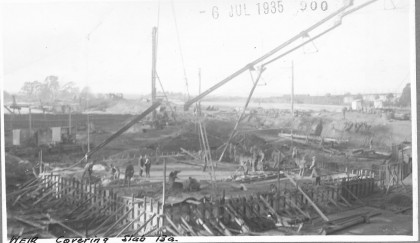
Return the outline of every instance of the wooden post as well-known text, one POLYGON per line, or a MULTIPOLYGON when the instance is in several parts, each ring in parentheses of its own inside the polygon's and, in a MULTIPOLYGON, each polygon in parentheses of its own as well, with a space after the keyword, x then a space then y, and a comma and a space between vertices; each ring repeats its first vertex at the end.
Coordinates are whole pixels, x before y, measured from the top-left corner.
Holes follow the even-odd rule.
POLYGON ((143 201, 143 207, 144 217, 143 223, 144 225, 144 221, 145 223, 147 219, 147 209, 146 211, 147 201, 146 196, 144 196, 143 201))
POLYGON ((69 109, 69 122, 68 127, 69 125, 69 131, 68 135, 71 136, 72 134, 72 126, 71 113, 71 109, 69 109))
POLYGON ((43 168, 42 153, 42 149, 41 149, 39 154, 40 160, 40 166, 39 171, 40 169, 40 176, 43 172, 43 168))
MULTIPOLYGON (((166 157, 164 158, 163 179, 163 187, 162 204, 161 215, 163 215, 165 214, 165 210, 166 194, 166 157)), ((164 217, 161 217, 161 221, 162 227, 164 224, 164 217)))
MULTIPOLYGON (((155 103, 156 99, 156 67, 157 43, 157 31, 158 31, 157 27, 153 27, 152 32, 152 68, 151 87, 151 97, 152 103, 155 103)), ((157 114, 155 109, 152 114, 153 127, 154 126, 155 126, 154 122, 156 122, 157 114)))
POLYGON ((294 184, 297 188, 304 196, 308 201, 314 208, 318 213, 325 221, 329 221, 329 219, 318 207, 311 199, 297 184, 287 173, 284 173, 286 177, 290 180, 292 184, 294 184))
POLYGON ((29 106, 29 132, 30 138, 32 135, 32 118, 31 113, 31 109, 29 106))
POLYGON ((120 222, 127 217, 129 213, 134 209, 132 208, 129 210, 122 216, 110 227, 109 227, 103 235, 106 237, 107 236, 107 232, 108 233, 120 222))

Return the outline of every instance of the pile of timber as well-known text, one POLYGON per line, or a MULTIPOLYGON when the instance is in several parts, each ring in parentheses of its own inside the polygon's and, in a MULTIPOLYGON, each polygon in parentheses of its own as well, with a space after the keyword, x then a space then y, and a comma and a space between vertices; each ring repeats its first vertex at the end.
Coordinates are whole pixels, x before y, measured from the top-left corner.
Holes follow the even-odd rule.
POLYGON ((278 136, 291 139, 304 140, 308 142, 322 143, 320 142, 322 141, 326 143, 332 143, 339 144, 346 143, 350 140, 344 139, 340 139, 325 137, 309 135, 301 135, 286 133, 279 133, 278 136))
POLYGON ((391 157, 391 153, 381 152, 380 152, 373 150, 366 150, 362 148, 358 149, 354 149, 351 153, 351 156, 356 158, 375 159, 388 159, 391 157))
POLYGON ((218 203, 216 207, 212 209, 216 210, 220 206, 227 215, 229 215, 228 220, 224 217, 219 218, 209 217, 203 208, 206 203, 204 198, 200 201, 194 200, 187 200, 186 202, 192 205, 189 208, 193 211, 187 216, 180 216, 177 224, 167 213, 166 218, 167 222, 166 229, 171 235, 194 236, 221 236, 244 235, 259 235, 263 232, 270 230, 279 230, 279 226, 284 231, 295 234, 297 227, 291 225, 287 222, 293 219, 281 216, 273 209, 263 197, 259 197, 254 200, 260 200, 260 210, 257 210, 250 205, 244 204, 247 209, 247 213, 245 213, 234 205, 232 200, 228 200, 222 204, 218 203), (266 213, 262 214, 258 212, 263 209, 266 213))
MULTIPOLYGON (((278 172, 270 171, 259 171, 257 172, 249 172, 251 173, 244 175, 244 174, 237 176, 232 177, 234 178, 228 178, 227 181, 229 181, 241 183, 248 183, 258 181, 262 181, 267 180, 274 179, 278 178, 279 174, 278 172)), ((280 174, 280 178, 283 178, 284 176, 281 172, 280 174)))
POLYGON ((278 133, 280 137, 285 138, 289 140, 293 140, 294 143, 300 144, 304 146, 309 146, 317 149, 321 149, 324 152, 334 155, 345 155, 345 153, 335 148, 334 149, 334 144, 340 144, 348 142, 348 140, 331 138, 317 136, 307 135, 309 136, 282 133, 278 133), (328 146, 325 145, 330 144, 331 146, 326 147, 328 146))
POLYGON ((8 204, 8 208, 12 213, 8 214, 10 222, 19 225, 15 228, 24 228, 19 232, 10 232, 10 235, 34 236, 52 238, 51 235, 57 234, 53 237, 61 236, 52 229, 57 229, 58 232, 66 232, 66 237, 110 236, 115 237, 123 235, 124 233, 135 235, 155 235, 163 230, 163 226, 159 223, 162 216, 159 212, 161 205, 146 201, 146 197, 139 202, 138 200, 134 202, 134 198, 129 202, 120 200, 117 194, 111 191, 105 192, 99 188, 99 184, 83 184, 75 180, 65 180, 56 175, 52 174, 43 178, 36 178, 27 182, 17 190, 7 195, 8 204), (139 204, 143 204, 143 211, 135 218, 135 209, 140 211, 139 204), (138 223, 139 228, 132 227, 134 223, 138 223), (15 212, 24 212, 24 216, 19 215, 15 212), (36 235, 31 234, 35 230, 39 230, 36 235), (145 220, 140 222, 140 217, 145 220))
POLYGON ((39 178, 35 178, 26 182, 18 189, 6 195, 7 206, 10 211, 8 218, 9 224, 19 224, 15 228, 19 228, 19 232, 7 232, 13 235, 46 238, 52 238, 57 237, 48 232, 52 225, 56 225, 66 230, 71 236, 84 237, 86 236, 69 227, 59 220, 55 220, 51 217, 53 213, 56 218, 62 218, 70 209, 70 205, 61 197, 57 193, 54 187, 58 182, 52 182, 52 179, 39 178))
POLYGON ((366 213, 362 213, 353 215, 346 217, 341 218, 326 222, 323 226, 322 229, 321 234, 328 234, 326 235, 332 234, 359 224, 368 223, 369 223, 370 218, 380 215, 382 213, 376 212, 364 212, 366 213))

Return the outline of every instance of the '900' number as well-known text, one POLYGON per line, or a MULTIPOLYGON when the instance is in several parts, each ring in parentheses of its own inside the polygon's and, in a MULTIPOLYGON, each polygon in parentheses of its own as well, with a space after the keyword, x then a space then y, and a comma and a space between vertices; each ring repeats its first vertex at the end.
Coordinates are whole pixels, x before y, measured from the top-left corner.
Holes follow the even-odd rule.
POLYGON ((318 9, 322 10, 323 11, 327 11, 328 9, 328 3, 327 1, 323 1, 319 3, 316 1, 305 2, 307 1, 301 1, 300 4, 300 10, 303 11, 310 10, 315 11, 318 9))

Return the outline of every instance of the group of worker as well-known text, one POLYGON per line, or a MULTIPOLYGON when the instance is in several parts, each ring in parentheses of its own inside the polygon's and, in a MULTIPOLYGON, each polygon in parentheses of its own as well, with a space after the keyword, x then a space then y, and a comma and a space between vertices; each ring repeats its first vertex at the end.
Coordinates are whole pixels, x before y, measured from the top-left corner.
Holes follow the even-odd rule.
MULTIPOLYGON (((296 147, 294 147, 292 151, 292 159, 294 159, 296 164, 299 166, 299 176, 302 177, 305 175, 305 171, 307 167, 306 162, 306 154, 305 154, 300 158, 299 159, 298 152, 298 151, 296 147)), ((321 179, 319 171, 318 167, 317 169, 316 157, 317 156, 313 156, 312 159, 311 164, 309 167, 309 171, 311 171, 311 177, 314 178, 315 178, 315 185, 320 185, 321 179)))
MULTIPOLYGON (((139 160, 138 158, 139 172, 139 176, 142 177, 143 177, 143 172, 145 171, 147 179, 148 178, 150 178, 150 171, 152 162, 148 155, 147 154, 145 155, 140 155, 139 160)), ((134 167, 131 161, 129 163, 126 168, 125 172, 124 187, 126 184, 126 182, 130 188, 130 182, 134 175, 134 167)))
POLYGON ((141 178, 143 175, 144 170, 146 174, 146 177, 150 178, 151 160, 147 154, 145 155, 140 155, 138 162, 139 162, 139 170, 140 168, 139 174, 141 178))
MULTIPOLYGON (((253 172, 259 171, 263 171, 264 170, 264 166, 263 162, 265 157, 265 154, 262 149, 257 147, 258 146, 252 146, 250 149, 251 156, 238 156, 239 160, 240 163, 244 170, 244 174, 248 174, 250 168, 253 172)), ((236 153, 236 149, 235 148, 235 153, 236 153)), ((234 155, 237 156, 236 154, 234 155)))
MULTIPOLYGON (((145 155, 140 155, 139 160, 138 158, 139 170, 139 176, 143 178, 143 172, 145 172, 147 178, 150 178, 150 173, 152 161, 147 154, 145 155)), ((130 161, 126 167, 125 172, 124 185, 124 187, 127 183, 129 187, 131 179, 134 177, 134 169, 133 162, 130 161)), ((83 171, 82 180, 86 177, 87 177, 89 185, 90 183, 91 185, 91 179, 93 171, 93 161, 89 161, 85 166, 83 171)), ((119 180, 120 176, 120 169, 112 164, 111 165, 111 176, 113 180, 119 180)), ((88 161, 87 156, 85 156, 85 160, 88 161)))
MULTIPOLYGON (((252 156, 239 156, 239 161, 244 174, 245 175, 249 174, 250 167, 253 172, 258 171, 264 171, 264 166, 263 161, 265 157, 265 154, 262 149, 256 146, 252 146, 250 150, 252 156)), ((295 146, 292 151, 292 158, 299 167, 299 176, 303 177, 308 166, 306 160, 307 155, 303 153, 303 157, 298 155, 298 151, 295 146)), ((315 179, 315 184, 320 186, 321 178, 317 165, 316 160, 316 156, 312 156, 312 161, 308 169, 311 171, 311 177, 315 179)), ((285 155, 278 150, 274 150, 272 153, 272 159, 275 163, 274 167, 280 166, 281 163, 284 163, 285 155)))

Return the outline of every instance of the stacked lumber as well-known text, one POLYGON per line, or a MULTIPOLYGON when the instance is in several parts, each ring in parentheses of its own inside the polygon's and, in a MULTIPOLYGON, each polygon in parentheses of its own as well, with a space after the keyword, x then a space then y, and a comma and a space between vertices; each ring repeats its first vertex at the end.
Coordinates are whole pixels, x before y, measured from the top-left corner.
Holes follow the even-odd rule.
MULTIPOLYGON (((262 181, 266 180, 275 179, 279 176, 278 172, 270 171, 261 171, 259 172, 252 172, 248 174, 244 175, 244 174, 236 176, 233 176, 233 178, 226 179, 228 180, 226 181, 230 181, 242 183, 246 183, 258 181, 262 181)), ((284 176, 281 172, 280 174, 280 178, 284 177, 284 176)))

